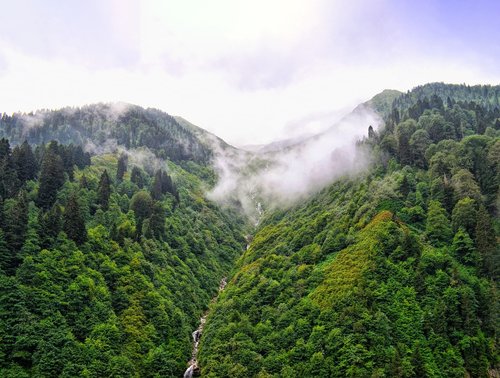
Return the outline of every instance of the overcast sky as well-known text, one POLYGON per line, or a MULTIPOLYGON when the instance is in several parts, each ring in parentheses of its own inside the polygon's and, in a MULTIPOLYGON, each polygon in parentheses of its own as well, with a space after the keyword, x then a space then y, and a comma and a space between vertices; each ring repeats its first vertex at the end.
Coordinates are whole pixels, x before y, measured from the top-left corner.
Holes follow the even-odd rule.
POLYGON ((405 90, 430 81, 500 84, 500 1, 468 0, 405 1, 393 0, 247 0, 107 0, 24 0, 0 1, 0 112, 26 111, 98 102, 122 101, 159 108, 173 115, 179 115, 235 144, 260 143, 321 129, 329 125, 341 114, 386 88, 405 90))

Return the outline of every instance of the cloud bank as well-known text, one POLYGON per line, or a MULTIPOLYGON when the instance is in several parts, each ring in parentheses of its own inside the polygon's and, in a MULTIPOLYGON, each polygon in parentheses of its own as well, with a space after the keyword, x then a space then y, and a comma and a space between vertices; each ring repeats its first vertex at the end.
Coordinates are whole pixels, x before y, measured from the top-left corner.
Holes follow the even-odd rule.
POLYGON ((494 2, 453 3, 424 0, 417 3, 392 1, 288 0, 240 2, 229 0, 208 1, 200 0, 115 0, 60 3, 53 1, 20 0, 4 4, 0 17, 0 112, 31 111, 35 109, 80 106, 88 103, 121 101, 164 110, 170 114, 177 114, 207 129, 235 145, 267 143, 296 132, 292 125, 300 124, 309 133, 324 129, 332 122, 331 114, 366 100, 387 87, 406 91, 414 86, 433 81, 477 83, 497 83, 500 79, 500 45, 490 37, 496 33, 496 18, 500 5, 494 2), (310 116, 311 123, 301 122, 310 116))
POLYGON ((358 108, 322 133, 307 139, 296 145, 276 152, 265 154, 256 154, 219 149, 216 154, 215 164, 219 174, 218 184, 207 196, 212 199, 224 203, 237 202, 250 217, 257 221, 260 214, 260 203, 267 207, 280 207, 287 206, 322 189, 341 176, 352 176, 358 174, 368 167, 370 159, 366 151, 357 146, 357 142, 365 136, 370 125, 377 129, 381 123, 380 117, 369 108, 358 108))

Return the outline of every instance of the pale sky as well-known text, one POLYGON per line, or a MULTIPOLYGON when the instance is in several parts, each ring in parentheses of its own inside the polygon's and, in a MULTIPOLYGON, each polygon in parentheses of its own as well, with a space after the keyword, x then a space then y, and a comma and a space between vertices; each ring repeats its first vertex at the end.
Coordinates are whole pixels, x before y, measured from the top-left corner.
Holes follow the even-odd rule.
POLYGON ((342 114, 386 88, 405 91, 417 85, 435 81, 475 84, 481 83, 500 84, 500 2, 481 0, 404 1, 394 0, 254 0, 250 1, 228 0, 37 0, 0 1, 0 112, 28 111, 98 102, 124 101, 147 107, 155 107, 174 115, 179 115, 235 144, 254 144, 316 131, 329 126, 342 114))

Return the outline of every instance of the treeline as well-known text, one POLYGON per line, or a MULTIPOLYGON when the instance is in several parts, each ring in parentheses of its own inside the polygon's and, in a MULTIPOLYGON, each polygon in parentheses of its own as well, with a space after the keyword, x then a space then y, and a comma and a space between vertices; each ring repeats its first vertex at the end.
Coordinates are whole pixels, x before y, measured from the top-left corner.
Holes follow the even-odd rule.
POLYGON ((432 98, 439 98, 443 101, 448 103, 452 102, 467 103, 473 103, 490 111, 496 108, 500 109, 500 86, 482 85, 476 85, 472 86, 463 84, 458 84, 431 83, 416 87, 410 91, 396 98, 392 106, 394 108, 404 112, 410 107, 419 102, 430 101, 432 102, 432 98))
POLYGON ((142 147, 147 147, 162 159, 168 159, 177 163, 186 163, 190 161, 200 164, 207 164, 213 155, 211 149, 200 141, 191 130, 180 125, 172 116, 155 109, 144 109, 140 107, 126 104, 95 104, 77 108, 67 108, 53 111, 45 110, 27 114, 16 113, 12 115, 3 114, 0 120, 0 137, 5 137, 13 143, 19 144, 26 140, 32 144, 38 144, 47 143, 51 140, 56 140, 63 144, 83 145, 88 144, 95 146, 97 150, 103 149, 111 140, 128 149, 142 147))
POLYGON ((46 377, 105 376, 128 377, 181 376, 191 353, 191 333, 210 299, 216 292, 220 278, 227 273, 242 248, 241 221, 235 214, 224 212, 203 198, 200 180, 170 162, 154 172, 135 166, 129 167, 127 157, 111 154, 91 157, 78 146, 61 144, 54 141, 35 147, 26 142, 12 148, 8 140, 0 139, 0 377, 46 377))
POLYGON ((452 94, 470 89, 450 86, 443 100, 441 92, 432 93, 430 85, 428 96, 410 93, 395 101, 384 128, 378 133, 370 129, 368 138, 360 143, 373 151, 374 167, 363 177, 339 181, 310 200, 287 211, 274 211, 264 219, 248 250, 239 260, 232 279, 215 305, 207 322, 199 356, 203 376, 211 377, 382 377, 483 377, 495 375, 498 370, 497 332, 499 263, 497 202, 499 186, 500 143, 498 109, 485 104, 491 97, 476 102, 456 100, 452 94))

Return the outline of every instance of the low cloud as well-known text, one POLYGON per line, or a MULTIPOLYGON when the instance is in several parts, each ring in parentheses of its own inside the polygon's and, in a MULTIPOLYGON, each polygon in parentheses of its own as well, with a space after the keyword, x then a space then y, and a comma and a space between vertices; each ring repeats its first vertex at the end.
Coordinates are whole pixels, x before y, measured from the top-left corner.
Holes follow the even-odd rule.
POLYGON ((369 108, 359 108, 322 133, 303 141, 297 145, 277 152, 265 154, 255 154, 239 151, 218 149, 215 162, 220 178, 218 184, 208 195, 211 199, 224 203, 237 202, 250 217, 257 221, 260 212, 259 203, 267 207, 285 207, 322 189, 339 177, 360 174, 369 164, 369 155, 355 143, 365 136, 370 125, 377 129, 382 120, 369 108))

